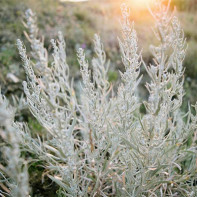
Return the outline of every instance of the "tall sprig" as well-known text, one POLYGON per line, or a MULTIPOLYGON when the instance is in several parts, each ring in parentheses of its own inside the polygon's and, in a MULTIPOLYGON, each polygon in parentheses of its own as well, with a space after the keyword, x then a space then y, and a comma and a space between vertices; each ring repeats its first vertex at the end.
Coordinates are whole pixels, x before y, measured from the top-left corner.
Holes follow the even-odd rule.
POLYGON ((139 102, 137 94, 137 88, 142 78, 142 76, 140 77, 141 54, 139 53, 138 52, 138 43, 137 34, 134 28, 134 23, 131 23, 129 19, 130 13, 126 4, 122 4, 121 8, 122 12, 122 33, 123 37, 121 42, 120 38, 119 41, 122 57, 122 61, 125 67, 125 72, 123 73, 120 72, 122 80, 122 84, 120 86, 118 90, 117 105, 118 114, 122 124, 126 127, 121 131, 123 133, 130 128, 130 121, 134 118, 134 114, 139 108, 139 102))
POLYGON ((0 164, 0 176, 1 184, 5 186, 1 188, 5 188, 7 187, 9 188, 4 191, 0 191, 0 195, 2 194, 4 197, 4 194, 9 196, 16 197, 22 197, 20 196, 28 197, 29 193, 29 186, 28 179, 27 164, 23 157, 21 156, 22 152, 20 146, 20 144, 22 139, 21 135, 17 131, 14 126, 14 121, 15 109, 9 105, 8 101, 0 92, 0 135, 4 141, 6 145, 1 150, 2 155, 3 155, 5 160, 6 166, 2 166, 2 164, 0 164))
MULTIPOLYGON (((53 55, 53 63, 50 65, 46 57, 48 57, 48 53, 44 46, 44 42, 41 42, 37 37, 38 29, 36 23, 35 16, 30 9, 26 13, 27 26, 29 30, 29 36, 26 34, 31 44, 33 62, 26 56, 26 50, 23 44, 19 39, 17 43, 19 51, 27 77, 27 81, 23 82, 24 90, 27 99, 27 103, 32 113, 38 121, 47 131, 47 141, 38 139, 34 140, 30 140, 31 136, 26 126, 19 124, 15 125, 20 129, 21 128, 23 132, 20 133, 30 145, 29 148, 41 161, 43 161, 47 169, 52 169, 56 168, 56 176, 52 173, 48 176, 59 184, 64 185, 66 189, 66 194, 73 195, 77 195, 79 190, 76 186, 76 180, 72 179, 77 167, 76 168, 78 158, 77 151, 74 151, 74 147, 78 144, 74 136, 74 132, 77 122, 76 110, 77 104, 75 93, 69 78, 69 68, 66 61, 66 55, 65 51, 66 45, 61 32, 58 33, 58 40, 51 40, 51 43, 54 50, 53 55), (64 165, 59 165, 62 161, 64 165)), ((24 145, 26 150, 29 147, 24 145)))

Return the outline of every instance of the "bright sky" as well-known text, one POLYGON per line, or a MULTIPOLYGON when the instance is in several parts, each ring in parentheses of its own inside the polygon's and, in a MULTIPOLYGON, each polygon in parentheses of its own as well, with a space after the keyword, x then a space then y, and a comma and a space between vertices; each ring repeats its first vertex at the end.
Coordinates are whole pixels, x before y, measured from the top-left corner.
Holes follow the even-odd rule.
MULTIPOLYGON (((146 8, 149 3, 150 7, 152 2, 153 3, 154 0, 126 0, 127 3, 130 3, 131 7, 140 8, 144 9, 145 8, 146 8)), ((90 1, 92 0, 59 0, 62 2, 81 2, 90 1)), ((115 1, 117 0, 113 0, 115 1)))
POLYGON ((154 1, 152 0, 130 0, 132 6, 136 6, 142 8, 144 8, 148 5, 146 4, 152 5, 150 4, 154 1))
MULTIPOLYGON (((150 5, 153 0, 128 0, 125 2, 130 2, 132 6, 140 8, 145 8, 148 3, 150 5)), ((62 2, 82 2, 89 1, 91 0, 59 0, 62 2)), ((113 0, 115 1, 117 0, 113 0)))
POLYGON ((89 0, 59 0, 62 2, 84 2, 89 0))

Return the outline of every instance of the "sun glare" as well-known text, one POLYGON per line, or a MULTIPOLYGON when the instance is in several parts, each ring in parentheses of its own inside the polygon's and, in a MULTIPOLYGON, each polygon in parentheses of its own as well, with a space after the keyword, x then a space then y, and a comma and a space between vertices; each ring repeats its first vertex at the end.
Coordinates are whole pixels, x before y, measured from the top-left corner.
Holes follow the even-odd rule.
POLYGON ((130 0, 131 4, 131 5, 136 7, 136 6, 140 8, 145 8, 148 4, 151 5, 153 1, 154 0, 130 0))

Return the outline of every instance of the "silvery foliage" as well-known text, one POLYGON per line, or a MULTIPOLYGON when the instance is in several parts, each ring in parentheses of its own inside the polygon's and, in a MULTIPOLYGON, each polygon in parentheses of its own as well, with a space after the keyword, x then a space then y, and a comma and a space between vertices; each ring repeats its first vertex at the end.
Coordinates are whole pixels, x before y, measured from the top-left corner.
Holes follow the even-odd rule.
POLYGON ((21 151, 20 147, 21 139, 20 133, 17 132, 15 128, 14 122, 15 110, 13 107, 9 106, 9 104, 5 97, 1 94, 0 95, 0 135, 2 139, 5 143, 4 147, 1 150, 0 154, 3 153, 3 157, 5 161, 6 165, 5 167, 0 164, 0 170, 1 184, 2 188, 8 188, 4 191, 0 191, 0 195, 5 196, 3 195, 17 197, 25 196, 27 197, 29 193, 28 180, 27 166, 25 161, 21 156, 21 151))
MULTIPOLYGON (((195 163, 196 155, 195 143, 190 149, 189 153, 186 147, 184 139, 188 139, 188 136, 196 130, 188 130, 183 120, 183 115, 180 111, 180 107, 182 103, 183 93, 183 76, 184 70, 182 65, 185 55, 185 38, 179 22, 175 16, 169 17, 169 8, 162 5, 160 0, 155 7, 155 10, 151 12, 156 22, 155 34, 161 44, 158 46, 151 46, 151 50, 154 58, 154 65, 147 66, 143 63, 152 81, 146 85, 149 92, 149 100, 144 102, 146 113, 141 119, 138 112, 136 116, 134 106, 137 107, 137 103, 130 108, 134 110, 131 116, 127 116, 126 121, 122 123, 123 127, 119 131, 125 144, 124 164, 128 168, 125 172, 126 179, 129 184, 124 187, 126 193, 135 196, 141 196, 143 193, 152 196, 181 195, 186 194, 195 196, 195 194, 186 192, 189 186, 185 182, 179 181, 191 175, 190 172, 177 173, 173 170, 183 171, 182 162, 188 158, 191 158, 191 163, 189 163, 189 167, 195 175, 196 165, 195 163), (126 125, 130 123, 128 127, 126 125)), ((136 94, 132 94, 129 99, 130 103, 136 94)), ((127 107, 122 109, 129 109, 129 102, 127 101, 127 107)), ((120 121, 124 120, 120 113, 120 121)), ((127 58, 128 62, 133 58, 127 58)), ((137 82, 133 84, 134 88, 137 82)), ((187 120, 190 121, 190 116, 187 120)), ((136 79, 134 74, 134 79, 136 79)))
MULTIPOLYGON (((177 18, 169 15, 169 4, 166 8, 161 1, 156 1, 155 10, 151 11, 156 23, 154 32, 159 41, 159 46, 150 46, 154 59, 154 64, 146 65, 143 61, 138 48, 137 34, 134 28, 134 24, 129 21, 130 12, 125 4, 121 5, 122 15, 122 37, 119 41, 123 64, 126 72, 120 73, 122 81, 115 97, 113 93, 112 86, 108 80, 109 61, 107 61, 105 52, 99 36, 95 34, 94 43, 95 56, 90 63, 86 60, 85 51, 80 48, 77 53, 82 79, 82 93, 77 100, 72 81, 69 76, 69 67, 66 61, 65 44, 62 34, 58 32, 58 39, 50 41, 53 48, 53 62, 49 65, 48 54, 43 42, 38 37, 38 30, 35 13, 27 9, 25 25, 28 30, 26 35, 31 44, 31 56, 33 61, 27 57, 25 47, 21 41, 17 41, 19 51, 27 77, 27 81, 23 82, 24 90, 29 108, 32 113, 45 130, 42 137, 33 138, 26 123, 15 123, 15 129, 20 136, 22 146, 24 150, 29 152, 42 162, 48 173, 48 177, 60 186, 58 193, 61 196, 172 196, 196 196, 197 192, 194 183, 196 179, 196 139, 197 117, 191 113, 190 107, 188 113, 184 115, 180 109, 184 93, 183 88, 183 62, 185 55, 185 40, 183 31, 177 18), (146 86, 149 92, 149 99, 140 104, 137 92, 137 88, 141 80, 140 69, 143 64, 151 80, 146 86), (140 105, 145 105, 146 111, 145 115, 140 113, 140 105)), ((194 109, 197 111, 197 104, 194 109)))

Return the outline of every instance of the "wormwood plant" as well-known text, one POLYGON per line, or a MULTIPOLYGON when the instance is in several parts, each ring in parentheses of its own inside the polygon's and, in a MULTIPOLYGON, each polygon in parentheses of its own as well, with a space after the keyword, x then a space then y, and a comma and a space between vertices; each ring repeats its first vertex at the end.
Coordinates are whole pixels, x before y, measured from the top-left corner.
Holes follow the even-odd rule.
MULTIPOLYGON (((57 40, 50 40, 53 48, 53 63, 49 63, 47 51, 44 47, 44 41, 38 38, 38 30, 35 14, 30 10, 26 10, 26 19, 24 23, 28 31, 26 35, 31 45, 31 61, 26 54, 26 50, 21 40, 16 41, 26 74, 27 79, 23 84, 27 104, 31 112, 44 129, 44 133, 36 138, 32 137, 27 124, 13 121, 14 116, 13 109, 7 106, 7 101, 2 95, 0 99, 0 111, 1 135, 8 145, 4 151, 6 164, 1 166, 3 184, 9 188, 11 196, 28 196, 29 191, 26 165, 24 152, 33 156, 35 160, 40 162, 45 169, 47 176, 59 186, 56 196, 70 196, 74 197, 81 196, 129 196, 134 197, 181 196, 196 197, 197 193, 196 183, 197 179, 197 153, 196 140, 197 116, 192 114, 190 105, 188 113, 184 114, 181 110, 182 101, 184 94, 183 86, 184 78, 183 62, 185 55, 186 44, 183 31, 177 18, 169 13, 169 3, 166 7, 161 1, 156 1, 154 9, 150 11, 155 20, 154 34, 160 43, 156 46, 150 46, 153 57, 154 63, 150 65, 145 64, 138 49, 137 36, 133 23, 129 21, 130 12, 125 4, 121 5, 122 15, 122 37, 119 41, 122 60, 125 70, 121 75, 121 82, 116 95, 113 91, 113 85, 108 80, 109 62, 106 58, 103 45, 98 34, 94 38, 94 49, 95 55, 90 64, 86 59, 84 50, 80 48, 77 53, 82 79, 82 90, 77 98, 74 87, 74 80, 69 78, 69 67, 67 63, 65 50, 66 46, 63 36, 59 31, 57 40), (150 82, 145 85, 150 95, 148 100, 141 103, 137 93, 139 84, 142 79, 140 72, 140 66, 144 66, 150 78, 150 82), (140 113, 140 105, 145 107, 146 113, 140 113)), ((197 104, 193 108, 197 111, 197 104)))

